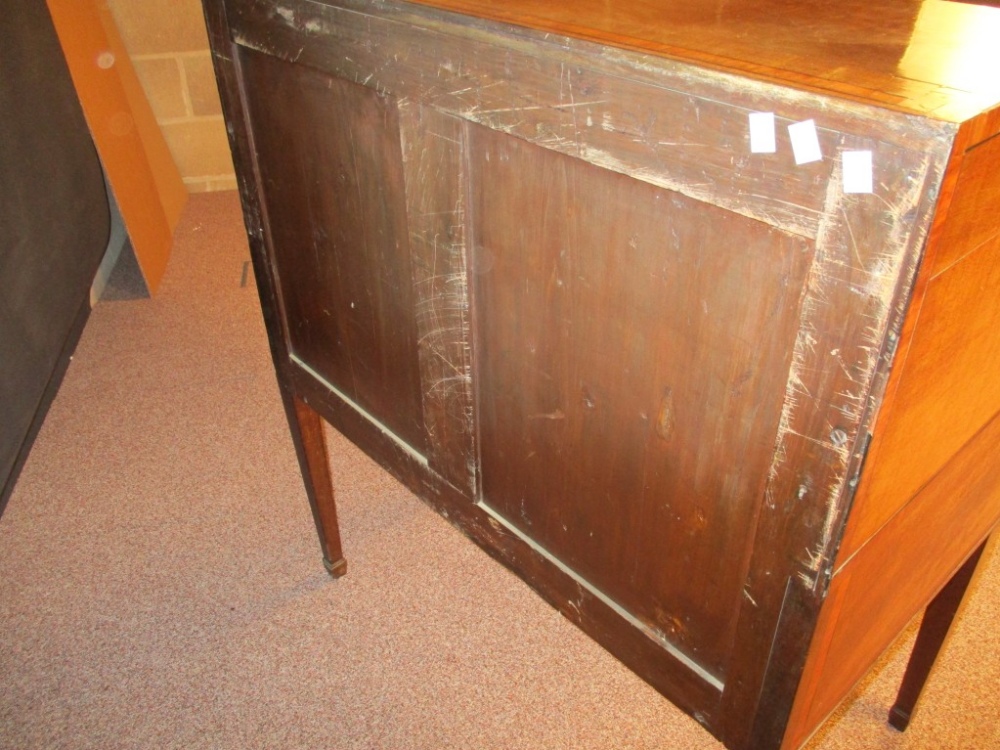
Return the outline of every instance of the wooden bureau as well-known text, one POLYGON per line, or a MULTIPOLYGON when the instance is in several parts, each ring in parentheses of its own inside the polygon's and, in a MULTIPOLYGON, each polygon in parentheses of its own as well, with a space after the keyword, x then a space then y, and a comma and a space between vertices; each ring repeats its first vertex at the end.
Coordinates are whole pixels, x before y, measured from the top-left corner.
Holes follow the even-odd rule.
POLYGON ((952 2, 734 3, 655 0, 634 3, 449 0, 204 0, 271 350, 327 565, 335 576, 345 571, 320 420, 326 419, 731 749, 797 748, 811 735, 915 614, 931 604, 892 723, 903 728, 984 543, 1000 517, 1000 218, 1000 9, 952 2))

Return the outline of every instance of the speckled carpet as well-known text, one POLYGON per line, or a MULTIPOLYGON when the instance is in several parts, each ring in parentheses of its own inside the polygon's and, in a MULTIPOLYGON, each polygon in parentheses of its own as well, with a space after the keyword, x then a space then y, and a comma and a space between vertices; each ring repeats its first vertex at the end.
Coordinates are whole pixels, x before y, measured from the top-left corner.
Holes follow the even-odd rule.
MULTIPOLYGON (((252 280, 243 285, 248 256, 235 193, 194 195, 182 220, 167 278, 156 298, 99 303, 0 524, 0 748, 142 748, 229 749, 274 748, 485 749, 722 748, 708 734, 577 630, 521 583, 334 433, 330 440, 349 575, 335 582, 325 573, 277 392, 252 280)), ((913 638, 913 625, 808 748, 1000 749, 1000 560, 990 549, 975 588, 908 732, 900 735, 884 723, 913 638)))

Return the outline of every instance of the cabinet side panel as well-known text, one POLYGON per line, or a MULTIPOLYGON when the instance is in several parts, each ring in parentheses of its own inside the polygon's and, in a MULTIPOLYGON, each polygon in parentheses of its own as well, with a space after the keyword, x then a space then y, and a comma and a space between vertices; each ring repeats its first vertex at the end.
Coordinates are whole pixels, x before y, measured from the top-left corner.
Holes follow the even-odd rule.
POLYGON ((814 646, 800 690, 783 748, 789 750, 798 747, 838 704, 915 615, 926 606, 1000 519, 1000 471, 993 457, 1000 438, 1000 417, 993 419, 958 455, 839 572, 832 582, 829 597, 834 606, 824 610, 814 637, 814 646))
POLYGON ((891 355, 891 341, 903 318, 943 166, 943 143, 935 143, 923 151, 903 151, 881 144, 873 153, 881 165, 876 192, 871 195, 842 193, 842 185, 832 183, 827 226, 819 238, 792 369, 797 377, 791 383, 766 502, 763 506, 745 590, 749 596, 743 606, 731 682, 760 686, 760 690, 727 691, 726 717, 738 717, 748 712, 756 716, 751 734, 734 719, 726 733, 727 745, 754 749, 779 745, 805 661, 807 644, 828 585, 854 485, 864 457, 871 420, 880 400, 891 355), (802 589, 779 598, 773 582, 780 574, 802 589), (779 606, 778 621, 771 619, 779 606))
POLYGON ((812 245, 767 225, 483 128, 471 128, 477 359, 484 503, 719 679, 724 675, 739 606, 753 523, 768 476, 797 327, 802 290, 812 256, 812 245))
POLYGON ((1000 409, 1000 389, 995 378, 984 377, 1000 352, 1000 226, 995 218, 1000 205, 1000 136, 953 154, 948 180, 954 183, 941 200, 947 211, 938 219, 925 253, 929 261, 921 270, 913 305, 909 311, 882 413, 878 417, 867 473, 862 479, 839 554, 839 565, 855 553, 1000 409))
POLYGON ((934 273, 940 273, 959 260, 966 254, 1000 233, 1000 224, 997 220, 997 211, 1000 206, 1000 180, 996 177, 1000 169, 1000 135, 970 149, 963 160, 960 175, 943 232, 938 240, 941 247, 935 258, 934 273))
POLYGON ((1000 381, 993 374, 1000 355, 1000 237, 993 238, 929 281, 890 410, 880 417, 870 456, 870 471, 866 473, 851 515, 839 559, 842 565, 921 489, 1000 408, 1000 381))
POLYGON ((420 452, 425 445, 407 231, 398 114, 394 98, 364 87, 252 51, 241 51, 241 61, 271 239, 280 298, 288 328, 291 355, 420 452))
POLYGON ((847 526, 829 598, 818 624, 815 642, 796 703, 786 747, 795 747, 829 714, 913 615, 925 606, 994 522, 998 507, 995 450, 1000 393, 995 378, 989 375, 1000 352, 1000 243, 990 207, 999 199, 985 169, 988 162, 1000 170, 1000 141, 994 139, 966 153, 945 222, 927 251, 935 266, 922 269, 918 286, 924 290, 910 310, 907 326, 911 331, 895 366, 891 394, 879 418, 866 469, 847 526))

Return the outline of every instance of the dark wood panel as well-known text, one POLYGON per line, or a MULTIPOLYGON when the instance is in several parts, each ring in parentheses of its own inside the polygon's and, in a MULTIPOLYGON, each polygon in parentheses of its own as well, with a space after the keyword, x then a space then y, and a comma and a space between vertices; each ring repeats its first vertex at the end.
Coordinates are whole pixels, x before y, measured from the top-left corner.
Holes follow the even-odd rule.
POLYGON ((278 285, 292 356, 304 363, 356 404, 398 434, 417 450, 424 450, 426 442, 423 420, 398 116, 395 100, 365 87, 257 53, 243 53, 244 91, 248 103, 278 285))
POLYGON ((724 675, 756 514, 770 467, 812 245, 762 224, 485 129, 471 129, 477 367, 484 501, 518 528, 717 677, 724 675))
POLYGON ((605 602, 567 576, 547 557, 474 504, 452 484, 434 472, 390 435, 331 393, 308 372, 293 367, 290 372, 289 383, 339 431, 358 446, 496 560, 509 568, 570 620, 599 642, 627 666, 712 732, 717 734, 721 694, 718 686, 688 669, 654 639, 639 633, 605 602))
POLYGON ((400 108, 408 220, 423 401, 430 465, 455 486, 474 496, 476 484, 475 427, 473 408, 466 251, 466 197, 464 124, 460 121, 414 103, 404 103, 400 108))

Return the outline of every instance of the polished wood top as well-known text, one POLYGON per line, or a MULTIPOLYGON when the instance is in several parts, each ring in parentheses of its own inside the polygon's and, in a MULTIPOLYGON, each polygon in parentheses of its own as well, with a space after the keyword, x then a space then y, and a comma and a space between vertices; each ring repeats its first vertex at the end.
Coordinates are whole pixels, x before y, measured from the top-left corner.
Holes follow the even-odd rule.
POLYGON ((421 4, 550 32, 743 73, 771 81, 800 86, 960 123, 1000 105, 1000 7, 944 0, 716 0, 418 0, 421 4))

